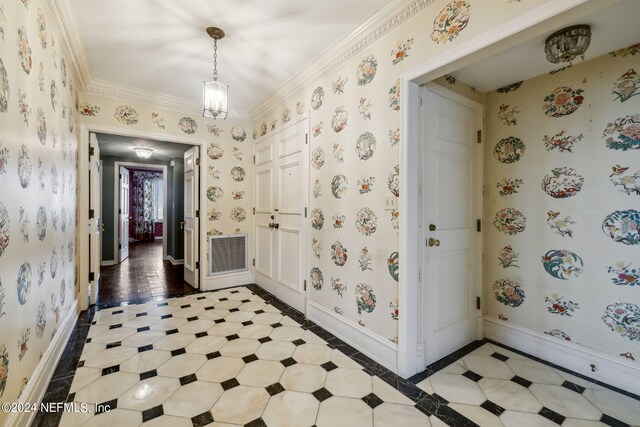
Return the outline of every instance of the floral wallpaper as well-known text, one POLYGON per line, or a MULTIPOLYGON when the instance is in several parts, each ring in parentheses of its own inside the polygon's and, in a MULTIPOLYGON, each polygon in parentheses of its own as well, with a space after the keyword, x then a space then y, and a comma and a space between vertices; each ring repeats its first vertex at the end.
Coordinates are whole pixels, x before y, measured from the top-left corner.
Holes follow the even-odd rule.
MULTIPOLYGON (((79 289, 76 279, 76 215, 77 122, 77 80, 75 74, 66 68, 66 51, 57 48, 58 39, 40 1, 4 2, 0 9, 0 197, 0 338, 0 401, 17 401, 72 306, 79 289)), ((0 411, 0 424, 4 423, 7 414, 0 411)))
POLYGON ((527 327, 559 339, 587 346, 626 360, 640 360, 640 294, 639 290, 640 206, 640 100, 640 81, 636 73, 640 52, 636 45, 533 79, 515 83, 487 94, 485 110, 487 133, 485 152, 485 217, 494 221, 486 224, 484 258, 485 311, 489 316, 527 327))

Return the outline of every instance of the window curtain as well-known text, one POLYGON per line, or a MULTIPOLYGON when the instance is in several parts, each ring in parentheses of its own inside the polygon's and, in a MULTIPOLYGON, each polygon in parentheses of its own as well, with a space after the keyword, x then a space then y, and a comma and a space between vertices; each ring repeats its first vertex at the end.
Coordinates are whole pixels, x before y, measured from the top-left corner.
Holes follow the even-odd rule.
POLYGON ((155 236, 155 224, 154 203, 156 187, 156 181, 161 180, 163 176, 162 172, 144 172, 134 171, 132 179, 133 185, 133 209, 134 231, 134 238, 141 241, 148 240, 154 240, 155 236))

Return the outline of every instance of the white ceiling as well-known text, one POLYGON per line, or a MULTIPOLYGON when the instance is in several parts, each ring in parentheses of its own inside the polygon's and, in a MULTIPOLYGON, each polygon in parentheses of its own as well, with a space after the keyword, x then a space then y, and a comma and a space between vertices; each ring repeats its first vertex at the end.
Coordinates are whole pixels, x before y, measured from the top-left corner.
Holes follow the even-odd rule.
MULTIPOLYGON (((565 64, 553 64, 547 61, 544 51, 544 43, 546 39, 554 30, 544 35, 529 40, 495 55, 458 70, 451 75, 483 92, 491 91, 515 82, 532 78, 560 68, 565 64)), ((566 25, 587 24, 591 26, 592 38, 590 45, 585 55, 585 60, 591 59, 617 49, 640 42, 640 25, 638 21, 640 14, 640 0, 626 0, 594 13, 571 22, 566 25)), ((578 58, 575 63, 582 62, 578 58)))
POLYGON ((213 40, 204 32, 207 26, 218 26, 226 32, 226 37, 218 43, 218 64, 219 80, 229 85, 230 109, 248 112, 274 93, 278 87, 332 44, 345 36, 386 4, 402 2, 398 0, 345 1, 341 0, 187 0, 71 0, 74 15, 82 37, 94 79, 200 102, 202 98, 202 81, 211 79, 213 64, 213 40))
POLYGON ((174 158, 182 158, 185 151, 189 150, 192 146, 183 144, 139 138, 121 136, 117 135, 96 133, 101 156, 105 156, 129 158, 133 161, 138 159, 133 149, 136 147, 144 147, 154 149, 151 160, 156 159, 164 161, 168 161, 174 158))

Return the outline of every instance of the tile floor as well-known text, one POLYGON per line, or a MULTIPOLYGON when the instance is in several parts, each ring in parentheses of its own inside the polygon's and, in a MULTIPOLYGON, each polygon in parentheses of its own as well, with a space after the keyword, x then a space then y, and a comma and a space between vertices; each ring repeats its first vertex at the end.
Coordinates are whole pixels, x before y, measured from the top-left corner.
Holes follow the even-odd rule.
MULTIPOLYGON (((640 425, 640 401, 541 363, 492 343, 475 343, 433 365, 423 373, 406 380, 394 374, 316 325, 256 286, 248 286, 163 300, 98 310, 93 319, 66 400, 93 404, 89 413, 63 413, 60 426, 234 426, 333 427, 506 426, 617 426, 640 425), (110 411, 92 409, 96 403, 110 411)), ((44 417, 38 425, 56 425, 58 420, 48 423, 44 417)))

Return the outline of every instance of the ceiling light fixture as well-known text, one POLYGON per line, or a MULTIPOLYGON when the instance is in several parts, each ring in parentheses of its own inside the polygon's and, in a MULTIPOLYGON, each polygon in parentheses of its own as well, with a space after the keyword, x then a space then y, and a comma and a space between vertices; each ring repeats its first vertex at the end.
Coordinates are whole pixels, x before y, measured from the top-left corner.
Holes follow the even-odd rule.
POLYGON ((135 147, 134 149, 138 157, 145 159, 146 159, 150 158, 153 152, 153 150, 149 148, 141 147, 135 147))
POLYGON ((545 52, 548 61, 555 64, 562 62, 569 62, 581 55, 583 56, 590 44, 591 36, 590 26, 586 25, 575 25, 560 30, 549 36, 545 42, 545 52))
POLYGON ((216 118, 226 119, 228 112, 228 85, 218 82, 217 65, 217 41, 223 38, 225 35, 224 31, 216 27, 208 27, 206 30, 207 34, 214 40, 214 61, 213 80, 203 82, 203 116, 216 118))

